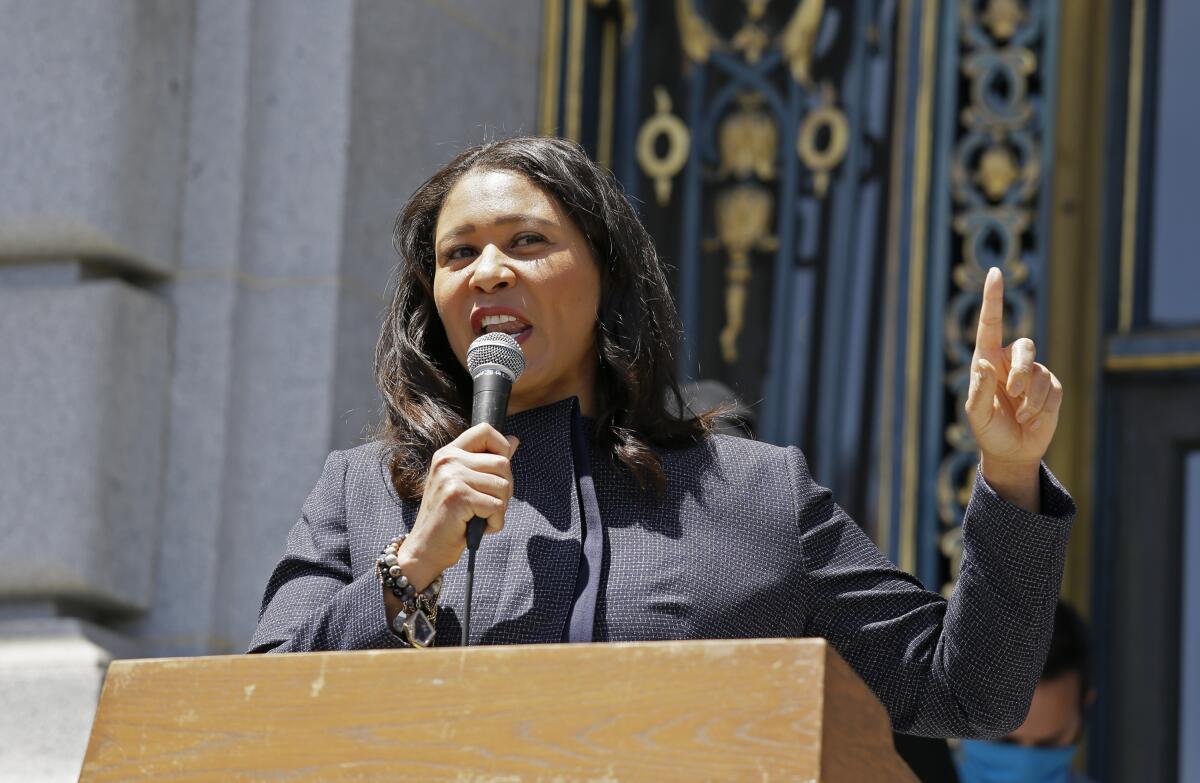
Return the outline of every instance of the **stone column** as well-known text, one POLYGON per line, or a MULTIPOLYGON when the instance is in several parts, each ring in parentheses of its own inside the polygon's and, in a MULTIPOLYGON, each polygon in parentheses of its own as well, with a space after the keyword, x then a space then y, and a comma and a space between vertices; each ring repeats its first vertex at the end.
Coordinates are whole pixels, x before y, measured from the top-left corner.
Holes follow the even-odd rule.
POLYGON ((0 179, 0 473, 0 704, 0 774, 11 780, 75 779, 107 660, 139 651, 134 641, 111 626, 152 607, 160 525, 170 346, 170 307, 157 288, 175 269, 191 24, 190 3, 80 2, 35 3, 9 0, 0 3, 0 179))
POLYGON ((370 364, 393 258, 391 222, 412 189, 468 143, 534 129, 541 1, 241 0, 0 0, 0 230, 0 536, 0 703, 19 705, 0 714, 0 780, 74 780, 105 668, 113 657, 231 653, 243 651, 253 630, 265 581, 329 450, 356 446, 379 410, 370 364))

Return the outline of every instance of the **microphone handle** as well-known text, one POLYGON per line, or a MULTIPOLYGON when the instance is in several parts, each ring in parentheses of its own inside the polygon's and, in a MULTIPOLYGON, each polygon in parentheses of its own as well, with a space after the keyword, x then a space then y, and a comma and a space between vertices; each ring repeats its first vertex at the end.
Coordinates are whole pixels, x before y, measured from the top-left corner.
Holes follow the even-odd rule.
MULTIPOLYGON (((509 377, 499 372, 486 370, 474 377, 471 426, 486 422, 498 430, 502 428, 506 415, 512 382, 509 377)), ((486 524, 485 520, 475 516, 468 524, 467 535, 467 547, 470 552, 476 551, 480 544, 486 524)))

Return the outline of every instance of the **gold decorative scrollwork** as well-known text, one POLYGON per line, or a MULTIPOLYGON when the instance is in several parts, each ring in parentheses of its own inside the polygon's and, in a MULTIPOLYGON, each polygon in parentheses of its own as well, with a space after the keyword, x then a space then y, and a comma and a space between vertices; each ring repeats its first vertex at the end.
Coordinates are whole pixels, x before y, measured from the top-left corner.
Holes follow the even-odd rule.
POLYGON ((672 106, 669 94, 663 86, 657 86, 654 91, 656 107, 656 112, 648 118, 639 131, 636 146, 636 154, 639 164, 648 177, 654 180, 657 201, 662 206, 670 202, 672 179, 687 162, 690 146, 690 133, 684 122, 672 113, 672 106), (660 136, 665 137, 667 144, 665 153, 659 157, 655 147, 660 136))
POLYGON ((830 172, 839 165, 846 153, 849 142, 849 126, 845 114, 835 105, 836 94, 831 86, 825 85, 822 90, 823 98, 822 105, 807 114, 799 130, 797 140, 797 153, 804 164, 814 174, 814 190, 819 197, 823 198, 828 188, 830 172), (825 140, 823 145, 819 142, 824 134, 825 140))
POLYGON ((707 62, 712 51, 724 48, 724 44, 712 28, 697 12, 691 0, 676 0, 676 15, 682 48, 689 59, 697 63, 707 62))
POLYGON ((936 483, 938 512, 942 528, 938 547, 949 562, 951 580, 942 591, 952 590, 963 554, 960 519, 973 489, 978 460, 977 443, 966 419, 964 406, 980 300, 986 273, 991 266, 1000 266, 1006 279, 1005 339, 1032 332, 1036 310, 1027 258, 1037 256, 1029 251, 1039 243, 1034 220, 1042 193, 1041 149, 1043 128, 1037 114, 1046 108, 1028 94, 1040 84, 1032 79, 1039 62, 1037 51, 1018 42, 1046 44, 1036 28, 1043 18, 1020 0, 989 0, 980 14, 977 0, 959 2, 961 70, 967 79, 958 137, 953 146, 950 183, 954 202, 953 229, 960 238, 960 260, 954 265, 943 330, 946 363, 944 381, 948 394, 956 400, 954 419, 944 425, 945 448, 941 457, 936 483))
POLYGON ((965 59, 962 68, 970 83, 971 103, 962 110, 962 122, 964 126, 984 126, 1000 131, 1027 128, 1036 109, 1027 97, 1028 77, 1037 70, 1037 59, 1031 51, 1024 48, 1007 47, 998 51, 980 53, 965 59), (995 83, 1002 78, 1007 85, 1003 98, 995 89, 995 83))
MULTIPOLYGON (((691 0, 676 0, 676 15, 682 48, 690 61, 697 63, 706 63, 712 52, 728 49, 740 52, 748 63, 757 63, 771 44, 771 36, 762 24, 768 0, 745 0, 746 18, 742 26, 727 43, 699 13, 691 0)), ((816 39, 824 11, 824 0, 801 0, 778 38, 779 46, 793 76, 800 83, 811 86, 811 63, 816 39)))
POLYGON ((803 0, 797 7, 780 36, 780 46, 794 79, 801 84, 811 86, 811 61, 816 37, 819 31, 824 8, 824 0, 803 0))
MULTIPOLYGON (((1029 273, 1026 264, 1021 260, 1019 238, 1030 227, 1032 217, 1029 211, 999 208, 957 215, 953 222, 954 229, 963 237, 962 247, 965 263, 956 265, 952 271, 952 278, 957 288, 981 294, 989 266, 979 253, 980 247, 990 242, 1003 243, 1004 251, 999 262, 1006 274, 1006 282, 1011 286, 1018 286, 1027 281, 1029 273)), ((1021 325, 1023 333, 1027 333, 1033 325, 1029 322, 1021 325)))

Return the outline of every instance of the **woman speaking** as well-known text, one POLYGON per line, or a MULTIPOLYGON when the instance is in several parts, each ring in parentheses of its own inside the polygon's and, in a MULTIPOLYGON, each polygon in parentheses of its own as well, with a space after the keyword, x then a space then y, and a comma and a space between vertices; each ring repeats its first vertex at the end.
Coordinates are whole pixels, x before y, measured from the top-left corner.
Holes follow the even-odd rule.
POLYGON ((1074 503, 1040 462, 1056 428, 1063 390, 1027 338, 1002 346, 1003 283, 997 269, 987 277, 966 407, 983 458, 963 525, 964 554, 958 586, 948 601, 890 563, 810 474, 801 451, 712 433, 713 414, 680 417, 672 351, 679 334, 672 298, 652 241, 612 177, 570 142, 553 138, 515 138, 469 148, 418 188, 398 219, 394 239, 400 258, 375 358, 386 416, 375 442, 330 455, 265 591, 253 653, 438 645, 820 636, 829 640, 879 697, 899 731, 936 736, 1001 736, 1022 722, 1040 673, 1051 631, 1074 503), (503 434, 485 423, 468 428, 472 382, 464 366, 471 342, 494 331, 514 336, 527 365, 513 388, 503 434), (487 536, 478 552, 470 638, 463 640, 466 528, 473 517, 485 519, 487 536))

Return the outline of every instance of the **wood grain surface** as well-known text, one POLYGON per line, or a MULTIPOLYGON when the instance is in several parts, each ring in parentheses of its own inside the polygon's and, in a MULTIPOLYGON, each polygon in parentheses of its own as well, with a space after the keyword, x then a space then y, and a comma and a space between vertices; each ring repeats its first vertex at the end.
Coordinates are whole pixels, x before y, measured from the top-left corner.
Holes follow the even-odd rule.
POLYGON ((82 781, 362 781, 371 780, 538 781, 712 780, 915 781, 892 748, 890 726, 881 704, 823 640, 764 639, 623 644, 510 646, 463 649, 375 651, 114 661, 109 667, 81 777, 82 781))

